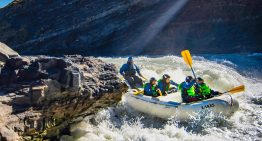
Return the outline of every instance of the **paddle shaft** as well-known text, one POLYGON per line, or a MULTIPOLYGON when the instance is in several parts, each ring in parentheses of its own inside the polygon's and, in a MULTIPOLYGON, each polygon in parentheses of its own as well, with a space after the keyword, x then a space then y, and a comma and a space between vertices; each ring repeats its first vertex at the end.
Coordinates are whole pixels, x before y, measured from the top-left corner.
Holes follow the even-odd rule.
POLYGON ((194 71, 192 66, 191 69, 195 79, 196 81, 196 76, 194 71))
POLYGON ((221 94, 225 94, 230 92, 228 91, 224 92, 221 94))
MULTIPOLYGON (((225 91, 227 92, 223 92, 222 94, 231 93, 231 91, 225 91)), ((232 94, 234 94, 233 92, 232 94)))

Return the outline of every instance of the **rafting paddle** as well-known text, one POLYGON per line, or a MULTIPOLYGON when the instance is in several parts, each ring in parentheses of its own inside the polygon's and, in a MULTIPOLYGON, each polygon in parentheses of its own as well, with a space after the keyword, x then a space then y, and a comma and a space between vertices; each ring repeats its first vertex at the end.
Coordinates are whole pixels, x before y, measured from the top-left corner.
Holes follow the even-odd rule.
MULTIPOLYGON (((181 53, 182 56, 185 62, 188 64, 192 71, 195 78, 196 80, 196 76, 194 71, 192 65, 193 64, 191 55, 189 51, 190 50, 183 50, 181 53)), ((236 87, 230 90, 223 93, 221 94, 229 93, 233 94, 244 91, 245 90, 245 86, 243 85, 236 87)))
POLYGON ((136 90, 132 93, 135 95, 144 94, 144 90, 136 90))
POLYGON ((230 90, 223 93, 221 94, 229 93, 233 94, 244 91, 245 90, 245 86, 243 85, 236 87, 230 90))
POLYGON ((192 63, 192 58, 190 54, 189 50, 183 50, 181 53, 182 56, 185 62, 188 64, 192 71, 195 79, 196 79, 196 76, 192 66, 193 62, 192 63))

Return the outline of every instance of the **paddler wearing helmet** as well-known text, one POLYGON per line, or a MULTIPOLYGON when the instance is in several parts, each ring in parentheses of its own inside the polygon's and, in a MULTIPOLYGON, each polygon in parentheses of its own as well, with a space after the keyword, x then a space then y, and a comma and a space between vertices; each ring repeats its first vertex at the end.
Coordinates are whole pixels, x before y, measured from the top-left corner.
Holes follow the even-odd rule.
POLYGON ((144 95, 156 97, 158 96, 162 96, 162 94, 160 90, 157 85, 157 81, 156 78, 152 77, 152 79, 151 77, 149 83, 144 84, 144 95))
POLYGON ((195 86, 195 91, 202 99, 206 99, 211 98, 217 95, 221 95, 223 93, 216 91, 212 90, 204 81, 205 80, 200 77, 198 77, 196 81, 197 83, 195 86))
POLYGON ((133 57, 129 57, 126 64, 123 64, 119 71, 120 73, 125 79, 128 83, 132 89, 138 88, 142 88, 143 86, 143 80, 141 79, 146 79, 141 73, 139 67, 136 65, 134 63, 133 57))
POLYGON ((158 86, 161 91, 163 95, 167 95, 169 93, 176 92, 177 90, 178 84, 172 80, 169 78, 171 78, 168 74, 164 74, 162 77, 162 79, 158 80, 158 86), (171 87, 171 85, 177 86, 175 87, 171 87))
POLYGON ((181 94, 183 102, 188 103, 200 100, 195 91, 195 86, 196 80, 194 80, 192 76, 187 76, 184 82, 181 83, 178 87, 181 92, 181 94))

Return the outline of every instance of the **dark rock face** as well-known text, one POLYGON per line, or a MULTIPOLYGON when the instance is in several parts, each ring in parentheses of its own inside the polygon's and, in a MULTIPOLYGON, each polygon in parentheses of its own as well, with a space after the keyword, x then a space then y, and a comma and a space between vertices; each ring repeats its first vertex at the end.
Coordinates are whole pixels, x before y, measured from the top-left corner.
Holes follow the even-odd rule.
POLYGON ((0 115, 0 140, 19 140, 22 138, 25 140, 31 140, 39 138, 53 138, 59 136, 59 133, 72 123, 82 119, 86 116, 93 114, 102 108, 105 108, 117 103, 121 100, 122 94, 127 91, 127 86, 121 82, 117 76, 118 74, 114 65, 105 63, 98 59, 91 57, 84 57, 76 55, 59 58, 43 56, 35 57, 17 57, 8 59, 4 65, 0 74, 0 111, 2 111, 0 115))
POLYGON ((161 17, 169 14, 175 10, 167 11, 179 4, 180 0, 113 0, 109 1, 99 0, 88 0, 84 1, 80 0, 49 1, 37 0, 17 0, 13 3, 0 11, 0 41, 4 42, 21 53, 26 54, 80 54, 98 56, 109 56, 133 54, 139 55, 168 54, 178 54, 181 50, 186 48, 195 53, 217 53, 262 52, 261 28, 262 20, 262 0, 206 0, 188 1, 176 14, 170 15, 171 19, 161 20, 161 17), (159 20, 158 23, 167 22, 160 27, 155 22, 159 20), (153 31, 158 31, 151 37, 153 31))

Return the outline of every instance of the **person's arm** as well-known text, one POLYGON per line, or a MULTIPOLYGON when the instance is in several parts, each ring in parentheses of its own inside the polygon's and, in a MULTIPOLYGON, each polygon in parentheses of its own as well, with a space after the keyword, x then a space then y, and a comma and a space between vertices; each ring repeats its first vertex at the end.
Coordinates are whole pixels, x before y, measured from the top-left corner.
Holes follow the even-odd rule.
POLYGON ((182 87, 183 83, 180 83, 177 88, 178 90, 182 90, 182 87))
POLYGON ((135 65, 136 69, 137 72, 139 76, 143 78, 145 80, 147 80, 147 78, 142 75, 138 66, 135 65))
POLYGON ((222 93, 218 91, 211 90, 210 94, 211 92, 211 95, 216 96, 217 95, 221 95, 222 93))
POLYGON ((120 68, 120 71, 119 71, 122 76, 124 76, 125 64, 121 66, 123 67, 120 68))
POLYGON ((194 79, 192 82, 187 85, 182 86, 187 89, 191 88, 196 82, 194 79))
POLYGON ((195 91, 196 93, 201 94, 200 90, 200 86, 196 84, 195 85, 195 91))
POLYGON ((171 79, 170 84, 171 84, 177 87, 178 87, 179 84, 178 84, 172 80, 171 79))
POLYGON ((158 87, 158 83, 155 88, 156 88, 157 91, 159 89, 160 91, 159 85, 158 87))
POLYGON ((136 73, 137 72, 139 76, 144 78, 140 71, 140 68, 136 65, 135 64, 136 69, 136 73))

